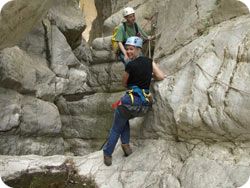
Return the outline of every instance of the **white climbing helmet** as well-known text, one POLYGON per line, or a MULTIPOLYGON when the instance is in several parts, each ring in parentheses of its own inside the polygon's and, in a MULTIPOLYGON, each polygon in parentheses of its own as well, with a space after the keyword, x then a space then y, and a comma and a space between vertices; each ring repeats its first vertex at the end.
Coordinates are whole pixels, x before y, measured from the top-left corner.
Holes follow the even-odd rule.
POLYGON ((123 9, 123 17, 125 17, 131 14, 134 14, 135 12, 135 10, 131 7, 127 7, 123 9))
POLYGON ((131 36, 133 37, 129 37, 126 42, 125 45, 131 45, 137 47, 142 48, 142 46, 143 40, 141 38, 136 36, 131 36))

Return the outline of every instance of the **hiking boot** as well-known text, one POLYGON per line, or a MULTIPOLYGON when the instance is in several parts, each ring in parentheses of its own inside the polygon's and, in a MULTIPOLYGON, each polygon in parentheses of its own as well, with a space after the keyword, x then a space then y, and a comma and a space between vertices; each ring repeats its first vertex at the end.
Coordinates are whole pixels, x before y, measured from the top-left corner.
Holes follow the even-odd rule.
POLYGON ((110 156, 104 155, 104 163, 107 167, 108 166, 112 165, 112 156, 110 156))
POLYGON ((125 156, 130 156, 128 155, 132 154, 132 150, 129 144, 123 144, 121 145, 125 156))

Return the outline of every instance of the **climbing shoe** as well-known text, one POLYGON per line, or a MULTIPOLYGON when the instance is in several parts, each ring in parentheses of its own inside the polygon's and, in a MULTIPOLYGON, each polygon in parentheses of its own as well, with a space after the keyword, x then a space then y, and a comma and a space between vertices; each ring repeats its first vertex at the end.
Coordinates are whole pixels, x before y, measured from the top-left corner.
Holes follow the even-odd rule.
POLYGON ((130 156, 128 155, 132 154, 132 150, 129 144, 123 144, 121 145, 125 156, 130 156))
POLYGON ((108 166, 112 165, 112 156, 110 156, 104 155, 104 163, 107 167, 108 166))

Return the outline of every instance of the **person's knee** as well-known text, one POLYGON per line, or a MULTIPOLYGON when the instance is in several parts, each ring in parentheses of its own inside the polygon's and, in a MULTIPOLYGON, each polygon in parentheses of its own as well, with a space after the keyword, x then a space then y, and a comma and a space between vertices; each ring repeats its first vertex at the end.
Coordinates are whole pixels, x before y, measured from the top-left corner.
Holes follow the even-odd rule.
POLYGON ((131 115, 132 115, 130 111, 125 107, 127 106, 121 105, 117 108, 117 109, 120 114, 123 118, 128 120, 131 119, 131 115))

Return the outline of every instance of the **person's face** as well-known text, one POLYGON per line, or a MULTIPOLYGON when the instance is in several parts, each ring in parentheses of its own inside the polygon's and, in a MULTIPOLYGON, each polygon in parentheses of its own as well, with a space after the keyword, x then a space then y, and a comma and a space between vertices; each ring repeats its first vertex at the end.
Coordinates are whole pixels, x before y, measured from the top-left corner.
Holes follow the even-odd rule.
POLYGON ((134 47, 136 46, 128 45, 126 46, 126 50, 128 58, 132 60, 136 58, 137 57, 138 57, 140 50, 141 49, 134 47))
POLYGON ((128 14, 125 18, 129 24, 133 24, 135 21, 135 14, 130 14, 129 16, 128 14))

